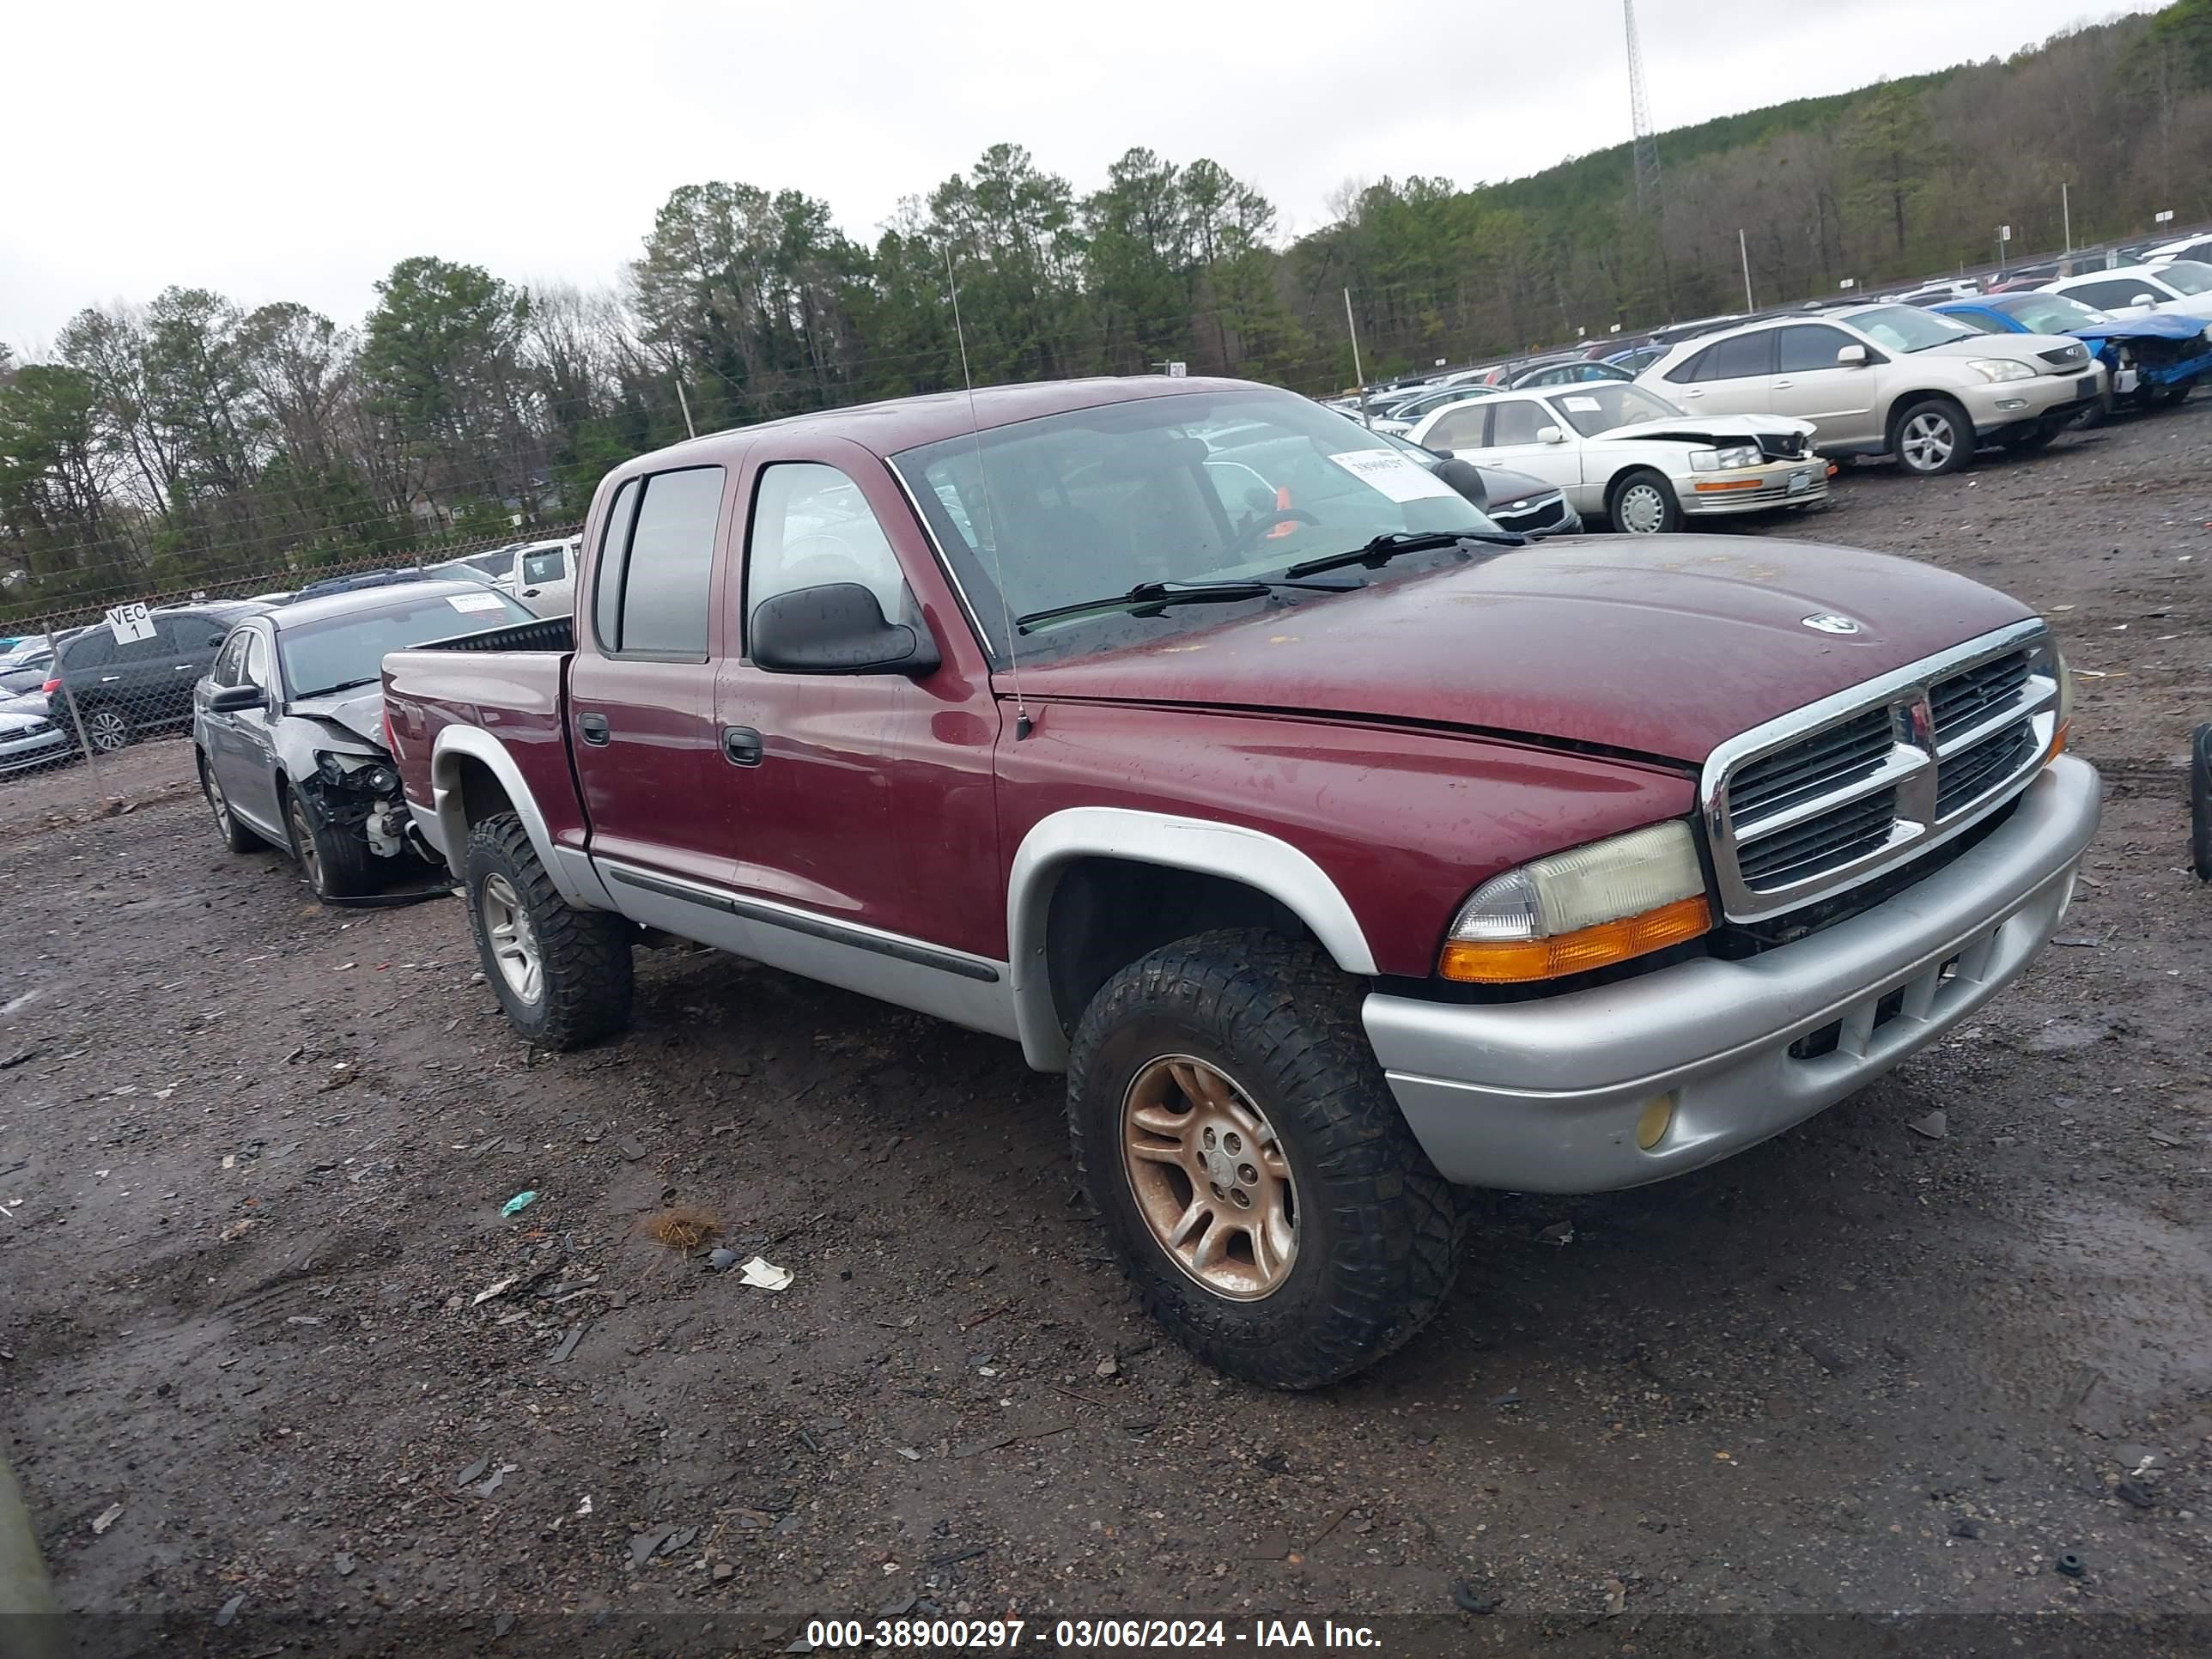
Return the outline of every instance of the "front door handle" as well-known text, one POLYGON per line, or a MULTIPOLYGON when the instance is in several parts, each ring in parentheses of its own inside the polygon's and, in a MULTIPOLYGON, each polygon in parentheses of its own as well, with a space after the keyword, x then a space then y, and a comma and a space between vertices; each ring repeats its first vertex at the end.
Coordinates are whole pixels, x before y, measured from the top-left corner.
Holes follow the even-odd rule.
POLYGON ((763 742, 761 733, 754 728, 737 726, 723 728, 722 736, 723 753, 730 762, 741 767, 757 767, 763 759, 763 742))
POLYGON ((578 724, 580 735, 586 743, 597 746, 602 746, 610 743, 611 735, 611 728, 605 716, 594 713, 587 713, 580 716, 578 724))
POLYGON ((122 677, 116 674, 106 674, 100 677, 100 682, 104 684, 118 682, 122 677))
POLYGON ((1794 380, 1784 378, 1778 378, 1771 383, 1773 389, 1789 389, 1794 387, 1795 383, 1794 380))

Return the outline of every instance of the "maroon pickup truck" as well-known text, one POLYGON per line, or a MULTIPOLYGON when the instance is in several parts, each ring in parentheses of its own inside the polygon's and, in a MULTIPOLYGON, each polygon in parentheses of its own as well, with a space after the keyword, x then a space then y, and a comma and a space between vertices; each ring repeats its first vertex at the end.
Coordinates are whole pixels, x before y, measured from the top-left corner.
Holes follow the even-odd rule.
POLYGON ((1749 1147, 1843 1097, 1959 1022, 2019 974, 2059 924, 2100 809, 2096 772, 2067 755, 2068 678, 2044 623, 2006 595, 1909 560, 1741 536, 1555 539, 1531 545, 1498 530, 1455 477, 1292 393, 1234 381, 1136 380, 1016 386, 828 412, 706 437, 624 465, 600 485, 585 533, 574 617, 392 655, 384 665, 392 742, 413 814, 462 878, 489 984, 531 1042, 561 1048, 616 1033, 630 1016, 632 946, 678 935, 1017 1041, 1034 1067, 1066 1073, 1076 1164, 1146 1304, 1224 1370, 1279 1387, 1328 1383, 1401 1344, 1440 1304, 1461 1253, 1459 1186, 1585 1193, 1659 1181, 1749 1147))

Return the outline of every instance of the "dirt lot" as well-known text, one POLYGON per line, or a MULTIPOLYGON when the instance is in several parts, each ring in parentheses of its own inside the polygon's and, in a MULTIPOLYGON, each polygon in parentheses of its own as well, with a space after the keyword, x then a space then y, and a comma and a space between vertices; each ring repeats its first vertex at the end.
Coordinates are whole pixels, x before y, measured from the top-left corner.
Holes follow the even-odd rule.
MULTIPOLYGON (((1370 1377, 1320 1396, 1272 1396, 1209 1375, 1144 1322, 1074 1199, 1055 1082, 1027 1075, 1012 1048, 703 952, 642 956, 636 1029, 623 1042, 568 1058, 526 1053, 479 982, 458 902, 344 914, 316 908, 278 857, 223 854, 170 741, 126 757, 134 811, 101 818, 79 773, 0 787, 17 809, 0 861, 8 955, 0 1007, 0 1411, 66 1604, 91 1613, 87 1652, 182 1647, 599 1651, 780 1646, 824 1614, 1431 1614, 1400 1644, 1593 1640, 1606 1653, 1781 1642, 1785 1613, 2083 1615, 2037 1629, 2148 1655, 2212 1639, 2212 1065, 2206 1058, 2209 895, 2187 874, 2182 756, 2190 724, 2212 715, 2212 400, 1931 483, 1863 468, 1838 479, 1838 509, 1783 533, 1905 551, 2000 584, 2052 613, 2083 676, 2075 747, 2106 768, 2108 817, 2059 945, 1981 1019, 1868 1093, 1757 1152, 1671 1185, 1595 1200, 1485 1200, 1456 1296, 1431 1332, 1370 1377), (639 1236, 640 1219, 667 1203, 696 1204, 796 1279, 774 1295, 639 1236)), ((1904 1650, 1962 1652, 1994 1618, 1904 1650)))

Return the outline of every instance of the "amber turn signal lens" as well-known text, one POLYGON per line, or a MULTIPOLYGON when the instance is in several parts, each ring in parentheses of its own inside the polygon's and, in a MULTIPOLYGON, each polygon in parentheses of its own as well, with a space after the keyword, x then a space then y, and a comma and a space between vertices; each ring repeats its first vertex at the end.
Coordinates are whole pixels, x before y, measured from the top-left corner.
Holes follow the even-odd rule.
POLYGON ((1757 478, 1729 481, 1698 482, 1692 486, 1697 493, 1718 493, 1747 489, 1757 489, 1763 486, 1764 481, 1757 478))
POLYGON ((2065 751, 2070 734, 2070 722, 2061 722, 2057 725, 2051 742, 2043 758, 2045 765, 2065 751))
POLYGON ((1525 983, 1589 971, 1655 951, 1704 935, 1712 926, 1709 902, 1703 895, 1676 901, 1643 914, 1540 939, 1447 943, 1438 969, 1443 978, 1460 981, 1492 984, 1525 983))

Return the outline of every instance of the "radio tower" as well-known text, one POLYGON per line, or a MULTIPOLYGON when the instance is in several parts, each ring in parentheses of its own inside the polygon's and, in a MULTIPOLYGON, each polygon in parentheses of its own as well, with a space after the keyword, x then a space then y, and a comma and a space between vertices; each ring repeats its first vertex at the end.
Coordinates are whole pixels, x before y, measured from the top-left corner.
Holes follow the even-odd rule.
POLYGON ((1638 213, 1655 214, 1661 210, 1662 177, 1660 159, 1646 91, 1635 15, 1635 0, 1623 0, 1632 112, 1635 185, 1638 213))

